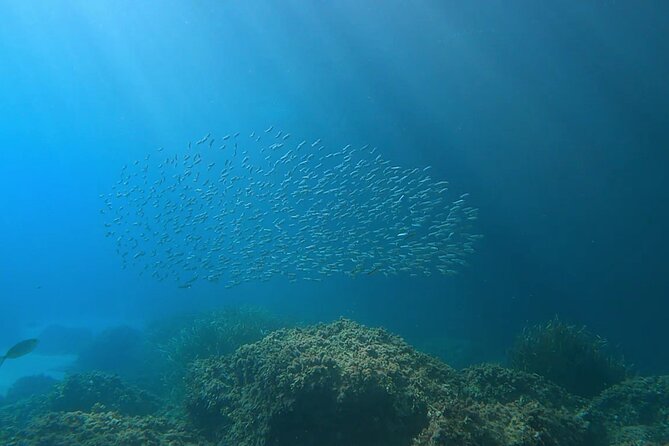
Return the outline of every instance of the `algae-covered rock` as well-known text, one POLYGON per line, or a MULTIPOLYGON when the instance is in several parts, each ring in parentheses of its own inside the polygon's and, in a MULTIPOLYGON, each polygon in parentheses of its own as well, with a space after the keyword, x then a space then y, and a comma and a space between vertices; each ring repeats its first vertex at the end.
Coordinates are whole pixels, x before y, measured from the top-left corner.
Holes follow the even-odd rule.
POLYGON ((638 445, 664 445, 669 443, 669 376, 658 376, 656 377, 636 377, 625 381, 606 390, 593 399, 587 410, 587 416, 600 425, 607 434, 608 444, 619 446, 638 445))
POLYGON ((76 411, 77 412, 52 412, 37 418, 25 429, 6 440, 5 445, 10 446, 134 446, 184 446, 207 445, 203 441, 177 424, 164 418, 148 416, 144 417, 134 417, 124 416, 114 412, 102 412, 88 413, 76 411))
POLYGON ((568 446, 591 446, 595 444, 587 429, 587 424, 575 417, 572 412, 563 409, 549 408, 536 401, 529 400, 515 401, 504 404, 496 402, 479 403, 474 401, 464 402, 442 406, 432 415, 430 426, 421 433, 411 445, 415 446, 568 446))
POLYGON ((591 401, 568 393, 565 389, 536 374, 485 364, 458 371, 412 348, 400 338, 380 329, 368 328, 344 319, 330 324, 275 331, 255 343, 242 346, 233 353, 193 361, 186 379, 185 413, 159 409, 157 399, 115 377, 99 373, 71 375, 48 395, 28 398, 0 408, 0 444, 14 446, 188 445, 247 446, 600 446, 663 445, 669 440, 669 377, 635 378, 613 386, 591 401))
POLYGON ((33 375, 21 377, 8 389, 5 402, 8 404, 16 402, 22 399, 28 398, 32 396, 41 395, 48 393, 59 383, 59 381, 51 377, 41 374, 43 375, 33 375))
POLYGON ((50 396, 51 400, 50 409, 56 411, 81 411, 88 412, 93 410, 100 411, 110 410, 129 415, 143 415, 153 413, 158 407, 158 400, 146 391, 137 388, 126 384, 117 375, 110 375, 98 372, 69 375, 61 384, 57 386, 55 392, 50 396))
POLYGON ((200 361, 193 365, 188 380, 187 410, 196 424, 211 433, 226 438, 231 444, 242 445, 380 445, 388 446, 409 444, 412 438, 428 425, 428 402, 434 395, 451 396, 457 387, 457 372, 436 360, 415 351, 398 337, 380 329, 369 329, 345 319, 334 323, 302 329, 281 330, 252 345, 244 346, 231 356, 200 361))
POLYGON ((254 344, 242 347, 232 355, 195 362, 188 377, 187 411, 195 424, 223 444, 263 446, 341 445, 438 446, 584 446, 592 444, 587 421, 578 417, 576 411, 582 401, 538 376, 489 365, 470 368, 460 373, 433 358, 416 351, 399 338, 381 329, 371 329, 347 320, 341 320, 334 323, 302 329, 281 330, 254 344))
POLYGON ((571 409, 575 409, 586 404, 586 400, 568 393, 567 391, 539 375, 506 368, 495 364, 483 364, 466 368, 461 372, 465 386, 463 390, 466 395, 479 402, 493 402, 506 404, 511 402, 533 400, 538 402, 547 407, 565 407, 571 409))
POLYGON ((558 386, 537 375, 514 370, 491 364, 484 364, 464 369, 461 373, 461 387, 456 401, 435 401, 430 404, 433 409, 430 425, 414 442, 414 446, 509 446, 532 446, 536 445, 555 446, 592 446, 595 442, 587 421, 580 418, 577 414, 585 400, 572 396, 558 386))
POLYGON ((159 409, 158 399, 143 391, 125 384, 119 377, 98 373, 83 373, 69 376, 49 394, 25 398, 14 404, 0 408, 0 444, 11 446, 91 446, 124 445, 129 446, 158 445, 172 446, 206 444, 198 440, 195 432, 189 432, 175 420, 150 415, 159 409))
POLYGON ((159 407, 158 400, 146 392, 124 383, 119 377, 96 372, 70 375, 62 382, 54 386, 50 393, 23 398, 16 402, 0 408, 0 444, 4 445, 9 437, 15 436, 39 419, 55 413, 74 412, 99 412, 114 411, 123 415, 147 415, 156 411, 159 407))
POLYGON ((9 439, 17 436, 20 431, 30 424, 32 420, 41 415, 48 413, 50 403, 48 395, 39 395, 22 399, 14 403, 0 407, 0 444, 4 446, 8 443, 9 439))

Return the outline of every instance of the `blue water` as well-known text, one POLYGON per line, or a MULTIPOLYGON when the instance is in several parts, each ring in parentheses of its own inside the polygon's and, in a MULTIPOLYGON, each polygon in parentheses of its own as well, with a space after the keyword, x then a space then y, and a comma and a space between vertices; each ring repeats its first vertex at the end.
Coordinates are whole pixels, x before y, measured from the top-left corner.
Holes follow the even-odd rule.
MULTIPOLYGON (((382 325, 418 344, 448 336, 483 345, 479 360, 500 358, 523 325, 559 317, 589 327, 611 340, 640 370, 669 371, 669 350, 656 347, 668 341, 669 278, 666 265, 669 188, 669 35, 669 6, 666 2, 564 1, 383 1, 224 1, 5 1, 0 5, 0 345, 2 349, 50 324, 90 327, 95 330, 119 324, 141 325, 152 318, 232 303, 262 304, 274 311, 307 321, 330 320, 342 315, 373 325, 382 325), (266 283, 251 283, 230 289, 207 282, 186 290, 122 269, 112 243, 104 237, 99 198, 117 181, 121 166, 161 146, 176 149, 209 133, 261 130, 270 125, 335 146, 372 144, 394 162, 408 166, 432 166, 434 176, 448 180, 454 192, 469 192, 471 204, 480 209, 477 231, 485 236, 458 277, 331 277, 316 283, 276 279, 266 283)), ((35 364, 35 369, 58 370, 58 364, 35 364)))

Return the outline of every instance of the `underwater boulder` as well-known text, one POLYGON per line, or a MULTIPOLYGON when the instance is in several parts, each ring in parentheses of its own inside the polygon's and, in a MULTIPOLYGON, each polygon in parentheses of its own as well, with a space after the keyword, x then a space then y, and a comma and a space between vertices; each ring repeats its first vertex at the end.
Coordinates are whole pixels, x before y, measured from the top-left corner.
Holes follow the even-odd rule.
POLYGON ((654 377, 633 377, 604 391, 592 400, 584 415, 603 430, 607 438, 607 444, 618 446, 638 444, 649 445, 664 445, 669 443, 669 376, 658 376, 654 377))
POLYGON ((59 381, 49 376, 41 374, 22 377, 15 381, 8 390, 6 396, 6 403, 8 404, 37 395, 43 395, 52 391, 59 381))
POLYGON ((587 400, 568 393, 561 387, 539 375, 511 369, 495 364, 479 364, 462 370, 463 384, 463 391, 467 397, 483 403, 500 403, 505 404, 520 400, 534 400, 547 407, 564 407, 574 410, 585 405, 587 400))
POLYGON ((414 350, 400 338, 380 329, 370 329, 346 319, 334 323, 299 329, 284 329, 273 333, 257 343, 241 347, 232 355, 195 361, 187 378, 188 389, 186 407, 193 422, 213 437, 237 445, 304 445, 393 446, 410 445, 413 438, 428 426, 429 400, 437 395, 454 397, 455 386, 447 384, 457 380, 457 372, 439 361, 414 350))
POLYGON ((109 410, 128 415, 146 415, 154 412, 159 408, 158 400, 147 392, 125 383, 117 375, 110 375, 98 372, 69 375, 61 384, 56 387, 55 391, 51 396, 51 410, 67 412, 80 411, 88 412, 109 410))

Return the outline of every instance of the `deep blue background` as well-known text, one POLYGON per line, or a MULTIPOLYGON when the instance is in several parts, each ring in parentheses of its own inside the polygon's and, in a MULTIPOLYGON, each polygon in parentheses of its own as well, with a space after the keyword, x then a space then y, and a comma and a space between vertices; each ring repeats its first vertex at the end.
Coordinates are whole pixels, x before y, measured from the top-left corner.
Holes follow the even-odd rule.
POLYGON ((3 347, 37 326, 53 322, 98 325, 138 321, 167 313, 227 302, 263 302, 279 311, 313 319, 328 319, 341 314, 396 330, 413 341, 438 336, 469 337, 502 352, 522 325, 559 315, 570 321, 586 324, 621 346, 624 353, 644 369, 669 370, 667 314, 669 291, 667 222, 669 191, 669 6, 665 1, 405 1, 317 0, 260 1, 38 1, 10 0, 0 3, 0 343, 3 347), (409 166, 433 165, 434 175, 450 180, 453 190, 471 193, 473 204, 481 209, 479 230, 486 237, 460 277, 411 280, 403 278, 333 278, 317 284, 275 282, 226 290, 209 284, 182 291, 124 271, 101 225, 98 194, 108 192, 123 164, 159 146, 179 147, 206 134, 265 129, 270 123, 305 138, 323 138, 329 145, 373 143, 391 160, 409 166))

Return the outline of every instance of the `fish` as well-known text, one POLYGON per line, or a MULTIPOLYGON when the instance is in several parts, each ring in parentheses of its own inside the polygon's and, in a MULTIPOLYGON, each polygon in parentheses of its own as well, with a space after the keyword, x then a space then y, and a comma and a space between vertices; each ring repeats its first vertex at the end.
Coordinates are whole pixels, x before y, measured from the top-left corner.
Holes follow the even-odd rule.
POLYGON ((0 367, 6 359, 16 359, 20 357, 24 356, 32 352, 37 346, 39 342, 38 339, 31 338, 22 341, 16 344, 7 351, 5 355, 0 357, 0 367))
POLYGON ((143 165, 124 164, 109 193, 101 194, 104 212, 104 232, 121 258, 120 264, 161 281, 172 280, 178 288, 190 288, 200 281, 221 282, 228 288, 252 281, 264 281, 281 276, 290 282, 298 280, 317 280, 339 274, 354 276, 362 272, 384 276, 450 274, 464 265, 482 236, 475 231, 478 209, 469 205, 470 194, 450 195, 446 181, 426 174, 430 167, 404 166, 385 158, 383 151, 377 147, 345 145, 333 150, 320 139, 287 138, 288 132, 270 127, 264 133, 273 133, 268 141, 257 136, 262 132, 229 132, 219 139, 233 141, 233 150, 192 152, 199 144, 216 139, 208 135, 181 149, 163 148, 167 158, 159 160, 152 157, 143 165), (184 270, 193 275, 191 280, 183 281, 184 270))

